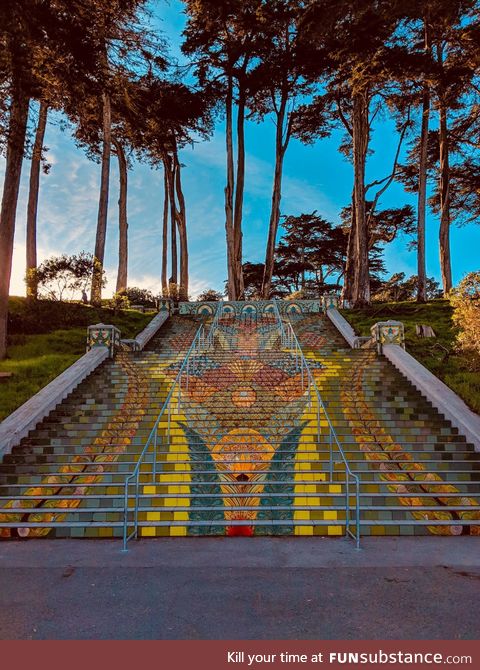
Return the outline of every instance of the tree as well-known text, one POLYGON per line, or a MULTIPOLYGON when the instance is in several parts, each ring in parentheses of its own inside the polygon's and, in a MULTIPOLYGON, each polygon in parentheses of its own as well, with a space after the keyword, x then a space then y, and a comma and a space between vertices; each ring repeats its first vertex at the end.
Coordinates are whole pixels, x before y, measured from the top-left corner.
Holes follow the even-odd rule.
POLYGON ((337 227, 314 213, 283 217, 282 226, 284 232, 278 244, 276 254, 277 265, 276 274, 283 283, 296 291, 313 291, 318 298, 328 285, 327 281, 330 276, 342 274, 344 264, 346 247, 346 237, 342 227, 337 227))
POLYGON ((207 289, 200 294, 199 294, 197 298, 197 302, 215 302, 223 300, 223 295, 219 292, 214 289, 207 289))
POLYGON ((6 166, 0 218, 0 326, 0 358, 5 357, 8 294, 10 282, 18 192, 25 146, 28 111, 30 99, 43 99, 51 78, 67 81, 78 81, 91 76, 98 52, 98 47, 94 32, 97 17, 103 13, 107 4, 96 0, 86 0, 82 3, 75 3, 59 0, 39 3, 34 0, 18 0, 17 2, 0 4, 0 39, 3 47, 0 53, 0 80, 4 92, 9 101, 6 117, 7 132, 6 151, 6 166))
POLYGON ((149 73, 138 81, 131 95, 138 113, 128 122, 128 138, 138 158, 147 162, 154 167, 164 166, 164 196, 162 238, 162 264, 161 271, 163 296, 168 296, 170 286, 178 287, 179 299, 187 299, 189 279, 187 225, 186 204, 182 186, 182 165, 179 155, 180 150, 198 138, 207 138, 211 131, 211 119, 210 114, 213 98, 203 90, 195 90, 179 82, 149 73), (171 253, 170 281, 167 282, 168 228, 169 212, 170 216, 171 253), (178 279, 177 230, 180 249, 180 286, 178 279))
POLYGON ((37 287, 35 281, 35 270, 37 266, 37 217, 39 190, 39 183, 44 139, 47 122, 48 108, 48 104, 45 100, 41 100, 39 106, 38 120, 31 160, 28 203, 27 210, 26 237, 26 261, 27 283, 27 297, 32 298, 37 298, 37 287))
POLYGON ((256 51, 259 61, 249 76, 248 85, 248 104, 251 116, 262 122, 268 114, 273 114, 275 126, 275 162, 268 236, 266 247, 264 270, 261 292, 263 298, 268 299, 270 295, 274 264, 275 247, 280 217, 280 207, 284 158, 293 132, 298 107, 304 97, 311 93, 312 86, 305 81, 297 54, 296 36, 297 32, 297 23, 301 18, 304 2, 264 2, 260 11, 260 24, 256 39, 256 51))
MULTIPOLYGON (((61 301, 65 299, 72 300, 75 296, 78 298, 85 293, 87 287, 91 281, 94 270, 95 262, 93 255, 82 252, 77 255, 53 257, 46 260, 34 270, 36 283, 41 296, 45 298, 61 301)), ((104 272, 102 274, 102 284, 106 283, 104 272)))
POLYGON ((450 299, 452 305, 454 309, 453 320, 459 331, 457 338, 457 344, 461 351, 466 355, 469 365, 472 370, 480 370, 480 331, 479 327, 480 319, 480 272, 472 272, 465 276, 458 286, 451 294, 450 299))
MULTIPOLYGON (((373 295, 372 299, 377 302, 395 302, 411 300, 415 300, 417 294, 418 284, 418 277, 414 275, 405 280, 405 273, 394 273, 388 280, 382 282, 373 295)), ((426 300, 432 300, 441 297, 441 293, 438 282, 433 278, 427 278, 425 288, 425 296, 426 300)))
POLYGON ((216 91, 224 107, 226 123, 226 155, 227 159, 225 201, 228 284, 228 293, 231 300, 242 299, 244 292, 244 286, 242 270, 242 226, 245 173, 245 121, 250 73, 256 57, 256 37, 259 32, 259 19, 262 2, 257 0, 185 0, 188 18, 187 26, 184 32, 185 40, 182 46, 183 52, 196 58, 195 70, 199 81, 202 86, 216 91), (234 102, 237 108, 236 129, 236 162, 234 154, 233 128, 234 124, 234 102))
MULTIPOLYGON (((332 99, 336 101, 339 119, 344 123, 348 132, 354 171, 353 203, 348 260, 353 272, 352 302, 356 306, 368 304, 370 297, 369 279, 368 224, 365 201, 366 195, 365 173, 372 119, 383 105, 378 101, 372 106, 373 100, 398 73, 398 46, 394 38, 404 15, 404 3, 400 1, 368 0, 355 1, 319 0, 312 4, 302 24, 303 42, 308 53, 309 45, 313 50, 318 46, 322 56, 326 52, 330 60, 330 71, 324 83, 332 99)), ((310 55, 310 62, 315 60, 310 55)))

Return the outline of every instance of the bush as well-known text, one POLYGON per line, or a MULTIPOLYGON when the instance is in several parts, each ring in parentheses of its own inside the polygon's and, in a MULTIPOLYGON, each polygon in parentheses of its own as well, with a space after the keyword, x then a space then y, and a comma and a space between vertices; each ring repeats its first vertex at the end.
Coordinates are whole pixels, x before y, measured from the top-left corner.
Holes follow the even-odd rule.
POLYGON ((138 287, 129 287, 120 293, 126 297, 131 305, 141 305, 145 307, 156 307, 156 300, 154 296, 150 291, 146 289, 142 289, 138 287))
POLYGON ((107 301, 107 307, 114 310, 114 312, 121 310, 127 310, 130 306, 130 301, 124 290, 117 292, 113 295, 111 299, 107 301))
POLYGON ((200 294, 197 298, 197 302, 214 302, 223 300, 223 295, 219 292, 213 289, 207 289, 200 294))
MULTIPOLYGON (((94 267, 98 263, 91 254, 83 252, 77 255, 52 257, 46 260, 34 271, 29 274, 26 281, 36 281, 40 297, 57 301, 70 300, 85 295, 87 288, 91 283, 94 267)), ((106 277, 102 269, 102 286, 106 286, 106 277)))
POLYGON ((480 271, 469 273, 460 283, 458 287, 451 292, 450 300, 454 309, 453 320, 459 331, 457 337, 457 347, 466 355, 470 369, 475 370, 480 370, 480 271))

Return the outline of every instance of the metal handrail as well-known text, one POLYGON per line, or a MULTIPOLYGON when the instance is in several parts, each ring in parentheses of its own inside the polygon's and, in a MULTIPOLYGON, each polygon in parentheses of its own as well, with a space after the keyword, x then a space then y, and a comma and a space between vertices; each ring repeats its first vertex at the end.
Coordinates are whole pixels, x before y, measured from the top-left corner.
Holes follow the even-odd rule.
POLYGON ((305 378, 309 381, 306 387, 309 392, 309 409, 311 409, 311 388, 317 399, 317 439, 320 444, 321 431, 320 422, 320 410, 323 411, 329 430, 329 470, 330 482, 333 481, 334 460, 333 453, 335 443, 345 467, 346 504, 345 508, 346 516, 346 534, 355 540, 357 550, 360 546, 360 479, 351 469, 335 430, 332 424, 319 390, 297 337, 290 321, 288 321, 286 330, 276 300, 273 300, 274 309, 278 322, 282 346, 294 351, 296 365, 301 371, 302 390, 304 386, 305 378), (350 505, 350 477, 355 485, 355 535, 350 529, 351 522, 350 505))
POLYGON ((139 483, 141 466, 146 462, 146 456, 153 445, 152 481, 156 483, 156 477, 158 437, 158 426, 167 411, 167 444, 170 444, 171 428, 171 406, 175 391, 177 395, 177 411, 180 411, 182 392, 182 382, 184 374, 186 378, 186 390, 188 390, 190 373, 196 371, 195 356, 206 349, 211 347, 220 316, 223 311, 223 302, 218 307, 208 334, 205 336, 205 324, 200 325, 188 350, 152 429, 148 437, 133 471, 125 477, 124 489, 123 551, 127 551, 127 544, 130 539, 138 536, 139 483), (128 535, 129 495, 129 488, 133 483, 135 487, 135 505, 133 511, 133 531, 128 535))

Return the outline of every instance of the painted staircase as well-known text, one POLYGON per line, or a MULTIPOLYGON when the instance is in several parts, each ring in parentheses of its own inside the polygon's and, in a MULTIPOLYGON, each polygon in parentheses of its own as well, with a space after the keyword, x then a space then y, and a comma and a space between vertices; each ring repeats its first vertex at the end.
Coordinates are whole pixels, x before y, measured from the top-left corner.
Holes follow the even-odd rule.
MULTIPOLYGON (((158 428, 157 476, 153 478, 151 456, 141 463, 138 514, 138 536, 261 535, 341 535, 345 533, 346 495, 344 463, 337 456, 332 480, 329 475, 329 430, 326 417, 320 410, 315 394, 305 385, 297 354, 282 344, 276 315, 228 314, 218 320, 212 343, 197 355, 180 399, 173 393, 169 416, 163 415, 158 428)), ((9 454, 0 467, 0 537, 121 537, 124 530, 124 479, 133 471, 202 319, 184 316, 170 318, 144 352, 123 352, 103 364, 9 454)), ((387 361, 371 350, 351 350, 324 315, 289 316, 350 466, 360 478, 360 515, 362 535, 440 534, 445 535, 480 534, 480 456, 387 361)), ((135 498, 128 498, 130 524, 135 498)), ((356 503, 351 489, 350 507, 356 503)))

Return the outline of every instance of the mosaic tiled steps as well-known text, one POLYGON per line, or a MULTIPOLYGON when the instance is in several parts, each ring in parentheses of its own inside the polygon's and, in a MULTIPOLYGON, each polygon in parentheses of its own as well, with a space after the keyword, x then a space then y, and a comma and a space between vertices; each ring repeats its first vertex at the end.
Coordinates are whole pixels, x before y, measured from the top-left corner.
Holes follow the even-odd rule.
MULTIPOLYGON (((139 529, 140 536, 183 535, 344 534, 345 494, 342 468, 337 464, 333 482, 328 481, 328 438, 325 419, 320 419, 320 436, 317 440, 317 405, 303 393, 298 370, 289 352, 281 351, 273 317, 244 318, 232 314, 221 321, 214 348, 200 357, 179 407, 175 398, 172 408, 170 441, 166 416, 161 423, 157 479, 152 481, 150 461, 142 466, 140 498, 139 529)), ((48 417, 5 461, 0 470, 0 533, 5 537, 75 536, 80 537, 121 536, 123 517, 123 482, 134 466, 200 322, 188 317, 173 317, 145 353, 121 355, 103 365, 48 417)), ((292 319, 349 460, 361 479, 362 532, 374 534, 478 533, 479 456, 391 365, 371 351, 351 351, 326 319, 317 314, 292 319)))
POLYGON ((112 361, 106 362, 83 383, 6 457, 0 468, 0 537, 87 536, 111 536, 115 531, 110 511, 121 507, 119 493, 126 474, 130 472, 164 401, 172 380, 163 371, 174 362, 184 356, 199 324, 195 319, 173 317, 150 344, 147 351, 139 353, 121 353, 112 361))
MULTIPOLYGON (((294 356, 280 349, 278 326, 273 315, 258 317, 230 315, 222 319, 215 340, 215 347, 199 360, 181 403, 180 413, 174 416, 177 433, 162 454, 162 471, 155 482, 144 485, 140 517, 140 534, 145 535, 219 535, 310 534, 338 535, 342 533, 341 506, 341 486, 336 482, 327 482, 326 424, 323 420, 321 441, 317 441, 317 412, 314 405, 310 406, 300 381, 301 374, 294 356), (324 506, 319 494, 338 496, 338 506, 330 500, 324 506), (151 508, 152 500, 161 508, 156 510, 151 508)), ((178 366, 172 366, 171 375, 175 376, 178 366)))
POLYGON ((350 350, 326 319, 306 317, 292 320, 309 360, 322 360, 323 368, 314 372, 321 393, 328 404, 328 411, 352 468, 361 478, 362 534, 439 534, 443 535, 480 534, 480 456, 465 440, 388 361, 369 350, 350 350))

